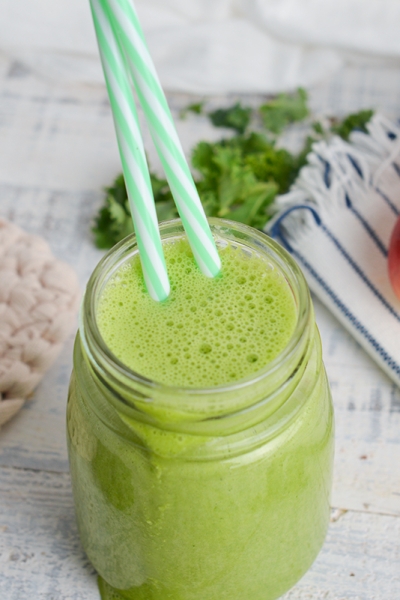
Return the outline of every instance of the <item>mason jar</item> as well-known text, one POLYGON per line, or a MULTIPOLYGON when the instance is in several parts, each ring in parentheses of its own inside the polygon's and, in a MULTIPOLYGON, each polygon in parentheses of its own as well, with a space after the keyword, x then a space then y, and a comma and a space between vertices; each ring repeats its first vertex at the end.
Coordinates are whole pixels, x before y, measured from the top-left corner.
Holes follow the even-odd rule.
MULTIPOLYGON (((99 575, 99 586, 103 599, 152 600, 274 600, 290 588, 311 566, 323 543, 328 525, 333 453, 333 412, 310 295, 302 273, 288 253, 269 237, 241 224, 211 218, 210 223, 217 245, 229 243, 243 250, 254 251, 284 274, 297 306, 297 323, 288 344, 275 359, 250 377, 227 385, 203 389, 168 386, 139 375, 122 364, 106 346, 97 327, 96 312, 103 288, 112 275, 138 252, 134 234, 122 241, 101 260, 87 285, 74 352, 74 369, 71 379, 67 415, 69 457, 78 527, 84 549, 99 575)), ((185 236, 179 220, 160 225, 162 239, 171 241, 185 236)))

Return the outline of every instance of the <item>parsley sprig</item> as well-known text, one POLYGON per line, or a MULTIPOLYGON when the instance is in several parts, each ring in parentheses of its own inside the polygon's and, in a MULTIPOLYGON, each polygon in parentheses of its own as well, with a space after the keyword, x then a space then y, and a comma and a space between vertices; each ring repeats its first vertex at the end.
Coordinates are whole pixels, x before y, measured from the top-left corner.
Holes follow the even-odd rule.
MULTIPOLYGON (((195 182, 207 216, 216 216, 238 221, 262 230, 269 218, 268 209, 272 205, 277 194, 285 193, 295 180, 314 142, 336 134, 347 140, 352 130, 358 129, 366 132, 366 126, 374 111, 365 110, 349 115, 344 120, 332 119, 327 124, 317 121, 312 124, 310 135, 306 138, 302 150, 296 155, 277 145, 278 136, 292 123, 302 121, 309 117, 306 91, 300 88, 294 95, 282 94, 255 109, 243 106, 239 102, 228 108, 223 108, 206 113, 214 126, 232 129, 233 135, 214 142, 200 141, 192 150, 192 165, 196 172, 195 182)), ((96 245, 100 248, 109 248, 134 230, 129 208, 126 189, 123 176, 119 175, 110 187, 105 188, 105 202, 95 219, 93 230, 96 245)), ((150 172, 158 219, 162 221, 176 218, 178 214, 167 181, 150 172)), ((189 106, 180 114, 183 119, 190 113, 201 114, 205 112, 205 102, 200 102, 189 106)))

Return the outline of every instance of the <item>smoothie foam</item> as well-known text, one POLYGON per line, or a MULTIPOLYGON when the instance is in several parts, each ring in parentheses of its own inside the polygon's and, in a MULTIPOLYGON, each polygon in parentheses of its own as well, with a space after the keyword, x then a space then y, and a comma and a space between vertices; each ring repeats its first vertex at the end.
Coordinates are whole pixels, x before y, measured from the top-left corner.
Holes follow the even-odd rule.
POLYGON ((189 246, 185 238, 174 242, 164 243, 164 252, 171 284, 171 295, 165 302, 158 303, 151 299, 145 288, 138 254, 122 266, 106 284, 99 301, 97 316, 99 329, 106 344, 122 363, 144 376, 163 384, 187 387, 210 387, 234 382, 253 374, 267 364, 285 348, 295 328, 297 313, 293 294, 283 274, 258 254, 228 244, 220 250, 222 265, 221 275, 213 279, 205 277, 196 266, 189 246))

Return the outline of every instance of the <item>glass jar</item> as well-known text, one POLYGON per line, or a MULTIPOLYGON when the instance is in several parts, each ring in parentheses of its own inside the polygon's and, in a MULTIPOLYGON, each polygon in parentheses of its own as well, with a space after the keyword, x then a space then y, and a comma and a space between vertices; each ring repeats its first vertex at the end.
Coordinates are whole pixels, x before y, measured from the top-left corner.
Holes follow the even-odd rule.
MULTIPOLYGON (((238 223, 210 219, 217 244, 229 244, 257 252, 284 274, 297 304, 297 324, 289 343, 280 355, 253 376, 230 385, 204 389, 178 388, 151 381, 121 364, 103 342, 96 323, 96 306, 106 280, 138 251, 134 235, 124 239, 101 260, 90 279, 81 312, 80 330, 76 340, 67 414, 69 457, 78 526, 84 549, 100 576, 99 583, 103 598, 137 600, 273 600, 290 588, 308 569, 322 546, 328 525, 333 451, 333 410, 321 353, 321 347, 308 289, 300 269, 286 251, 266 235, 238 223)), ((171 221, 160 226, 163 240, 180 239, 184 234, 180 221, 171 221)))

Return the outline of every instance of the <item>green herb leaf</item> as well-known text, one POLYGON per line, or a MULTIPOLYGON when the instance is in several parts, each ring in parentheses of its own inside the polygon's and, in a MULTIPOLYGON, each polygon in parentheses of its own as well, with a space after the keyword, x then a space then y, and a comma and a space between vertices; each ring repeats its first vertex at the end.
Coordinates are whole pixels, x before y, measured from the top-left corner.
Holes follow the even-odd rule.
POLYGON ((112 186, 105 189, 106 194, 105 203, 95 220, 93 231, 96 245, 100 248, 104 249, 109 248, 133 231, 132 221, 127 201, 127 194, 123 176, 119 175, 115 180, 112 186))
POLYGON ((112 247, 116 242, 114 234, 112 230, 112 220, 107 206, 103 206, 100 210, 97 216, 96 216, 94 225, 92 229, 94 236, 95 245, 101 249, 107 249, 112 247))
POLYGON ((244 133, 250 122, 252 109, 248 107, 244 107, 239 103, 236 104, 226 109, 219 109, 207 114, 214 126, 219 127, 231 128, 240 134, 244 133))
POLYGON ((285 167, 285 162, 290 154, 280 150, 274 154, 273 147, 262 134, 251 133, 247 136, 240 136, 214 143, 201 142, 195 147, 192 157, 192 164, 202 176, 197 182, 197 187, 207 216, 216 216, 240 221, 254 227, 262 228, 268 219, 266 208, 274 199, 279 189, 279 184, 273 179, 272 175, 268 176, 267 181, 263 181, 254 167, 256 162, 259 168, 264 167, 266 150, 272 151, 270 165, 278 172, 285 167))
MULTIPOLYGON (((123 175, 119 175, 115 180, 111 186, 105 189, 106 195, 104 206, 101 208, 96 218, 92 229, 96 246, 102 249, 108 249, 128 235, 134 232, 134 228, 129 206, 127 193, 123 175)), ((159 221, 169 220, 177 217, 178 213, 173 198, 166 180, 158 177, 152 172, 150 176, 156 207, 157 216, 159 221)))
POLYGON ((366 126, 374 114, 374 110, 362 110, 360 111, 349 115, 339 123, 333 123, 331 130, 334 134, 335 133, 347 141, 349 139, 350 133, 354 130, 359 130, 364 132, 368 132, 366 126))
POLYGON ((202 102, 194 103, 190 104, 180 111, 179 115, 181 119, 185 119, 190 112, 196 114, 202 114, 205 101, 200 101, 202 102))
POLYGON ((300 87, 294 95, 280 94, 271 101, 260 106, 259 111, 265 128, 270 131, 276 134, 280 133, 291 123, 305 119, 309 114, 307 103, 307 92, 300 87))

